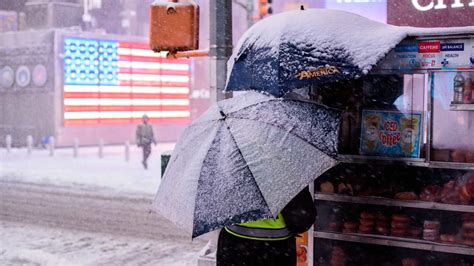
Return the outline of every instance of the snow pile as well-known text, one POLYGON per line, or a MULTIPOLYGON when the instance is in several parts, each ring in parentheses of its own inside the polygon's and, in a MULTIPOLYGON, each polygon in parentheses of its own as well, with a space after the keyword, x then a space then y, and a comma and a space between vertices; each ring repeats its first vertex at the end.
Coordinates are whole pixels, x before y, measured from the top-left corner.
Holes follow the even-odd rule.
POLYGON ((161 180, 160 176, 161 168, 160 154, 174 148, 174 144, 160 144, 153 149, 149 162, 149 169, 144 171, 141 161, 141 150, 134 146, 130 146, 130 162, 125 161, 124 146, 104 146, 104 158, 98 158, 98 147, 79 148, 79 157, 74 158, 72 148, 57 149, 54 157, 50 157, 47 150, 33 150, 32 155, 27 155, 26 149, 14 149, 8 154, 4 149, 0 149, 0 180, 16 180, 26 182, 64 186, 80 186, 86 189, 100 189, 106 192, 124 194, 146 194, 150 195, 156 193, 161 180))

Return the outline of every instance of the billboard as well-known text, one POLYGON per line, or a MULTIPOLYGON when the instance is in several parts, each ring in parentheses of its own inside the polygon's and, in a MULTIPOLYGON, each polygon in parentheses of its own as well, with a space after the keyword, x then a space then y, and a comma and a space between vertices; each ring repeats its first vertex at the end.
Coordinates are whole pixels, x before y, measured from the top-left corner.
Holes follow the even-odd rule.
POLYGON ((132 124, 140 122, 143 115, 147 114, 152 123, 177 123, 190 121, 190 74, 189 59, 168 59, 162 54, 152 53, 147 43, 67 37, 64 41, 64 80, 63 89, 64 125, 132 124))
POLYGON ((387 1, 387 22, 390 24, 404 26, 431 27, 443 27, 466 26, 470 26, 474 25, 474 0, 411 0, 409 1, 387 1))

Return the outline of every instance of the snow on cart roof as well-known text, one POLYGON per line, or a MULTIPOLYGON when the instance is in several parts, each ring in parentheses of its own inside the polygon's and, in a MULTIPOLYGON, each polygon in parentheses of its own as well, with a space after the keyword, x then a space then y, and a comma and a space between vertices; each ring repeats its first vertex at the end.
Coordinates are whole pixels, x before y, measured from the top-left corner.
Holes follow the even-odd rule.
POLYGON ((407 27, 405 28, 409 29, 408 36, 417 37, 423 37, 427 36, 428 37, 451 36, 456 35, 470 35, 472 38, 474 35, 474 26, 468 26, 464 27, 449 27, 429 28, 425 28, 407 27))
POLYGON ((277 57, 281 48, 280 44, 286 42, 305 50, 319 54, 308 54, 308 56, 321 57, 321 49, 311 49, 311 47, 329 49, 343 47, 352 60, 352 64, 358 67, 365 75, 382 58, 392 49, 403 40, 408 37, 437 36, 467 34, 474 34, 474 26, 449 28, 421 28, 396 26, 380 23, 352 13, 341 11, 325 9, 307 9, 280 13, 267 18, 257 23, 248 30, 242 37, 235 48, 228 65, 230 73, 235 61, 249 49, 269 48, 270 56, 277 57))

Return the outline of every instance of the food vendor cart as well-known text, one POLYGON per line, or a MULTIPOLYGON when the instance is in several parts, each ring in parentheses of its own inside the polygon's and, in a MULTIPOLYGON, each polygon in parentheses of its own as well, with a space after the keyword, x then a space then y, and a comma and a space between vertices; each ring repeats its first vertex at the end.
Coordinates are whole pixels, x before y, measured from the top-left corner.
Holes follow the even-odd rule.
POLYGON ((398 45, 363 79, 338 83, 327 88, 320 86, 311 89, 311 97, 321 103, 331 105, 343 101, 343 120, 341 128, 340 164, 316 180, 314 186, 314 200, 319 213, 309 242, 308 265, 474 265, 474 171, 474 146, 474 101, 473 97, 474 63, 474 34, 443 35, 434 34, 414 36, 406 39, 398 45))

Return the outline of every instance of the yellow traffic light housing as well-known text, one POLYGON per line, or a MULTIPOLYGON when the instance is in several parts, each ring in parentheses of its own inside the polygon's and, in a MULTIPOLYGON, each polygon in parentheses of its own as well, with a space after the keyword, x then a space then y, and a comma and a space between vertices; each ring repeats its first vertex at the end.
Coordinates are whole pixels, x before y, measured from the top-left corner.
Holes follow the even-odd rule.
POLYGON ((259 16, 260 18, 264 18, 265 16, 270 15, 273 13, 273 10, 271 6, 272 2, 272 0, 258 0, 258 6, 259 16))

